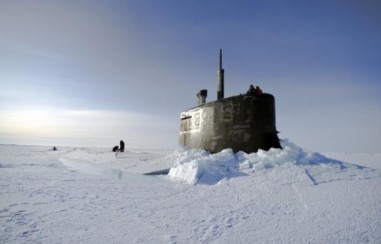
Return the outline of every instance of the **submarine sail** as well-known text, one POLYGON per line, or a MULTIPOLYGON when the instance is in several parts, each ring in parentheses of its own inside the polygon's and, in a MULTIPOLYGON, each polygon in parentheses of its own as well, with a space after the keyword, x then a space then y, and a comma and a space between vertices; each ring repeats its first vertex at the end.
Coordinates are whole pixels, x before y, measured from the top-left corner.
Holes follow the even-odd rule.
POLYGON ((249 153, 258 151, 258 149, 268 150, 271 148, 281 148, 276 127, 275 100, 273 95, 266 93, 258 92, 249 90, 246 94, 224 98, 224 69, 222 69, 222 50, 220 50, 220 63, 218 71, 217 94, 217 100, 212 102, 206 103, 206 90, 201 90, 198 96, 204 98, 198 104, 198 106, 182 112, 180 115, 180 127, 179 144, 186 147, 193 148, 200 148, 215 153, 227 148, 232 148, 234 152, 241 151, 249 153))

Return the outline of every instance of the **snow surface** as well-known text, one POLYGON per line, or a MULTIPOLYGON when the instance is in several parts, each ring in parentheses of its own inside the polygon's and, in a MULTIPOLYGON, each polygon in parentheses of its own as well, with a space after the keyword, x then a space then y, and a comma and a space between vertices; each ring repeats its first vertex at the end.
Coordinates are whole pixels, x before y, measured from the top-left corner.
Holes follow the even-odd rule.
POLYGON ((106 149, 90 148, 61 148, 57 151, 51 151, 48 147, 30 146, 0 145, 0 243, 381 243, 381 162, 379 154, 371 155, 329 153, 337 158, 345 158, 348 163, 329 158, 319 153, 309 152, 286 140, 281 142, 284 149, 273 149, 251 154, 240 152, 234 154, 230 148, 214 155, 202 150, 178 148, 175 152, 159 150, 129 150, 124 153, 115 154, 106 149), (169 175, 147 176, 142 174, 169 168, 169 175))

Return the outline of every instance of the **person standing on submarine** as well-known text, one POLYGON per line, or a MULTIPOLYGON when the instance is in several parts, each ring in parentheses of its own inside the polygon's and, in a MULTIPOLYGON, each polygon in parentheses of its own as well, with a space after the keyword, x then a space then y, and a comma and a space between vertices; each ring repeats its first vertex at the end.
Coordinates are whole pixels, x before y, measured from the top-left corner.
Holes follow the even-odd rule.
POLYGON ((124 150, 125 144, 123 140, 120 141, 120 146, 119 150, 120 152, 124 152, 124 150))

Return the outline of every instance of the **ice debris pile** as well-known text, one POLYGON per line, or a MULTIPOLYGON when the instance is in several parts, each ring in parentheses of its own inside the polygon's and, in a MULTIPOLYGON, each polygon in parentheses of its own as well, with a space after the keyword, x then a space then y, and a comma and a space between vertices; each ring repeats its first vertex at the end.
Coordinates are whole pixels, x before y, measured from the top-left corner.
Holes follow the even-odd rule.
POLYGON ((171 179, 190 184, 215 184, 222 180, 243 175, 248 175, 254 172, 270 170, 275 167, 290 165, 300 167, 316 185, 316 179, 309 175, 309 171, 316 172, 314 166, 322 166, 338 173, 343 173, 346 169, 351 168, 359 169, 364 167, 349 164, 336 160, 330 159, 319 153, 306 151, 296 145, 288 140, 281 140, 282 149, 271 149, 268 151, 260 150, 256 153, 252 153, 248 154, 244 152, 240 152, 234 153, 231 149, 227 149, 215 154, 211 154, 205 150, 197 149, 179 149, 172 154, 170 158, 174 164, 168 174, 171 179))

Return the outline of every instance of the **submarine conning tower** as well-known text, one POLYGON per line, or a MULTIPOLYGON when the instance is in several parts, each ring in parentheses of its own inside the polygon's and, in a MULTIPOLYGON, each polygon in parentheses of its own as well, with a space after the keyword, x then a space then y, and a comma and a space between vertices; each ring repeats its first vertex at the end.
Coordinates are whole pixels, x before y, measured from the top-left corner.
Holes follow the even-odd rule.
POLYGON ((220 48, 219 64, 217 84, 217 100, 212 102, 206 102, 207 90, 202 90, 197 94, 198 100, 198 106, 184 111, 179 115, 181 120, 179 140, 180 145, 191 148, 200 148, 215 153, 227 148, 232 148, 234 152, 241 151, 249 153, 256 152, 260 149, 265 150, 272 148, 281 148, 276 127, 275 100, 273 95, 258 90, 254 90, 252 85, 246 94, 242 94, 235 96, 224 98, 224 70, 222 67, 222 51, 220 48))

